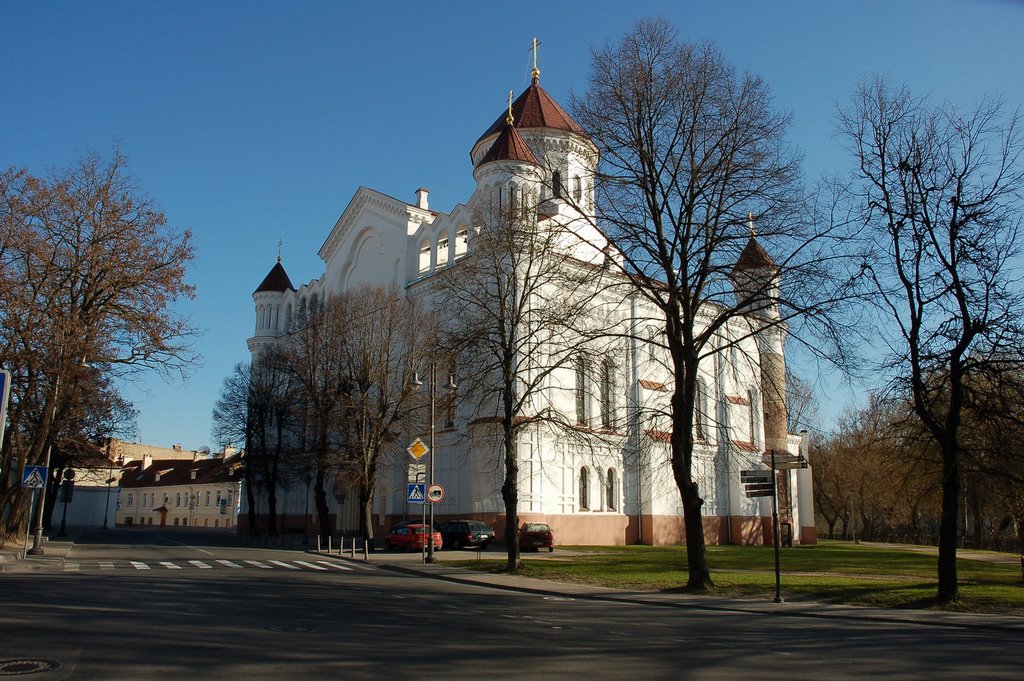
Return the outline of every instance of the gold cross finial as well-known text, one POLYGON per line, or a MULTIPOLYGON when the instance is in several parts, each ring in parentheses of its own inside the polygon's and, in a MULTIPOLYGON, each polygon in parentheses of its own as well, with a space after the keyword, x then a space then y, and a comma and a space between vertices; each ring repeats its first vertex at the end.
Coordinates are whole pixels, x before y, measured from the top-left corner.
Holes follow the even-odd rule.
POLYGON ((540 72, 538 66, 538 52, 539 42, 535 36, 532 42, 531 50, 533 54, 533 66, 531 76, 534 84, 538 83, 540 72))
POLYGON ((512 110, 513 102, 513 92, 514 91, 510 90, 508 96, 508 112, 506 117, 506 121, 508 125, 512 125, 514 122, 514 118, 512 110))
POLYGON ((754 217, 752 211, 748 213, 748 222, 750 237, 752 238, 756 236, 756 231, 754 221, 754 217))
POLYGON ((278 245, 278 249, 277 262, 280 263, 281 261, 281 252, 283 244, 283 240, 279 240, 278 245))

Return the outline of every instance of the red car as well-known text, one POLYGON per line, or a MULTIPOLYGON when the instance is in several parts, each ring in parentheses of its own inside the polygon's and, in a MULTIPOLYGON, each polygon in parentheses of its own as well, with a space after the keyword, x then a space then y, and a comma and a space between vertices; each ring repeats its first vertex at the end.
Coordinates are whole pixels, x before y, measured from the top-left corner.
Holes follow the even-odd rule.
POLYGON ((548 552, 553 552, 553 534, 549 525, 545 523, 524 523, 520 529, 519 534, 519 539, 520 551, 540 551, 541 548, 547 548, 548 552))
MULTIPOLYGON (((423 550, 427 545, 428 526, 423 524, 409 524, 392 528, 392 533, 385 537, 385 545, 390 551, 399 549, 407 551, 416 550, 423 550)), ((435 550, 440 550, 442 546, 442 534, 435 530, 431 533, 435 550)))

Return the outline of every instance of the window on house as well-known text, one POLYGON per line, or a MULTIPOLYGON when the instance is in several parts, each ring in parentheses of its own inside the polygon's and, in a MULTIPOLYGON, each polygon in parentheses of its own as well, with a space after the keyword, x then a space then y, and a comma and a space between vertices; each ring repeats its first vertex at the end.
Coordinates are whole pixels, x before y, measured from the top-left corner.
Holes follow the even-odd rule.
POLYGON ((181 504, 181 494, 179 491, 176 495, 175 506, 180 508, 181 504))
POLYGON ((553 196, 556 198, 561 198, 563 194, 562 189, 562 185, 561 174, 559 170, 555 170, 552 175, 552 186, 553 196))
POLYGON ((617 506, 617 481, 615 469, 610 468, 607 470, 606 485, 606 510, 616 510, 617 506))
POLYGON ((589 425, 589 420, 587 393, 587 380, 588 368, 586 358, 579 358, 576 362, 576 384, 575 389, 576 413, 577 423, 581 425, 589 425))
POLYGON ((573 199, 578 203, 582 200, 582 182, 580 176, 574 176, 573 181, 573 199))
POLYGON ((589 510, 589 470, 585 467, 581 467, 579 474, 579 508, 582 510, 589 510))
POLYGON ((455 257, 457 258, 467 253, 468 249, 468 229, 463 225, 461 225, 456 232, 455 239, 455 257))
POLYGON ((605 358, 602 362, 601 373, 600 392, 601 420, 603 428, 608 429, 612 428, 614 420, 615 368, 613 363, 610 358, 605 358))
POLYGON ((206 491, 205 494, 204 505, 209 508, 210 504, 211 495, 210 491, 206 491))

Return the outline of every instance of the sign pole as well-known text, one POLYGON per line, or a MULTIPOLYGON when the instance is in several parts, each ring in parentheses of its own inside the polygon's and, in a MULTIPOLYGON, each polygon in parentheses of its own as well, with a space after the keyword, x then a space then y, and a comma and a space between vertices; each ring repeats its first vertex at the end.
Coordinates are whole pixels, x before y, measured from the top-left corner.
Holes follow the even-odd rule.
POLYGON ((781 593, 780 549, 779 523, 777 489, 778 486, 775 455, 775 450, 771 449, 771 458, 772 494, 771 493, 773 520, 773 538, 775 570, 775 594, 774 603, 784 603, 781 593))

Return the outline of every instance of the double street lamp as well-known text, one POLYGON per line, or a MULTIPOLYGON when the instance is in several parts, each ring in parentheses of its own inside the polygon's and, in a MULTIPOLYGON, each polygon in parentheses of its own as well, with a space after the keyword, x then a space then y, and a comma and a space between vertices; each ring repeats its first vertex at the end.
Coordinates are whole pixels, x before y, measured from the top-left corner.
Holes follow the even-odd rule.
MULTIPOLYGON (((432 356, 429 366, 429 409, 430 413, 429 452, 430 458, 428 476, 428 485, 434 485, 434 465, 436 454, 435 444, 436 408, 436 361, 432 356)), ((434 522, 434 504, 425 499, 423 503, 429 503, 429 522, 426 531, 427 555, 425 559, 427 563, 434 563, 434 544, 433 540, 434 522)), ((457 387, 454 381, 454 375, 449 374, 449 379, 445 387, 446 391, 453 392, 457 387)), ((412 385, 416 387, 420 387, 424 384, 419 378, 418 374, 414 374, 412 385)))

